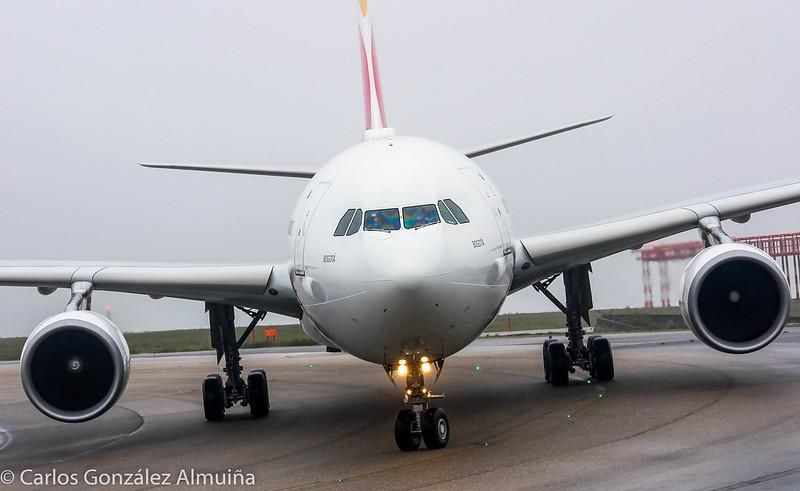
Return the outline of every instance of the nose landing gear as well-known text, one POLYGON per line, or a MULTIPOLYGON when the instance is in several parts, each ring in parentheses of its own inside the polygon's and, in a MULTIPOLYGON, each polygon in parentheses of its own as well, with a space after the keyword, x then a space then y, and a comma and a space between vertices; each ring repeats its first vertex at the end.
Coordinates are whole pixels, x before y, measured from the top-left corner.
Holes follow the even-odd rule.
POLYGON ((559 276, 557 275, 533 285, 534 289, 542 293, 566 315, 567 339, 566 344, 554 339, 547 339, 543 345, 543 360, 546 380, 556 387, 569 384, 569 375, 579 368, 589 372, 590 376, 600 381, 607 381, 614 378, 614 369, 612 352, 609 340, 601 336, 593 335, 584 339, 585 331, 582 325, 582 319, 590 324, 589 311, 593 306, 589 279, 590 265, 586 264, 563 272, 567 305, 565 307, 548 289, 549 285, 559 276))
MULTIPOLYGON (((428 449, 435 449, 444 448, 449 442, 450 432, 449 421, 444 409, 431 406, 432 400, 445 398, 443 394, 432 394, 424 385, 424 373, 430 371, 431 365, 427 357, 422 356, 419 360, 401 360, 396 368, 397 373, 406 377, 406 388, 403 403, 409 407, 400 411, 397 415, 394 426, 395 440, 399 449, 403 451, 410 451, 418 449, 423 440, 428 449)), ((433 363, 439 374, 443 365, 443 360, 438 360, 433 363)), ((390 379, 395 367, 387 364, 386 369, 390 379)))

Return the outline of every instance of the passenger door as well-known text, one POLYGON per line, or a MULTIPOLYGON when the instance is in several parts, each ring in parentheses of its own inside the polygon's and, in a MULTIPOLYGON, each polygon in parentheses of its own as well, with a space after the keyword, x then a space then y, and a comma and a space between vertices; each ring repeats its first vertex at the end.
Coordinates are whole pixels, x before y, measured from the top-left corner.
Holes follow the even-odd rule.
POLYGON ((309 224, 321 200, 332 184, 331 182, 321 182, 313 187, 306 197, 306 201, 305 212, 299 221, 294 243, 294 254, 295 274, 301 276, 305 276, 305 248, 309 224))
POLYGON ((492 186, 479 170, 471 168, 462 168, 460 170, 475 187, 479 191, 492 212, 494 219, 502 240, 503 254, 508 256, 512 251, 511 240, 507 217, 504 214, 504 205, 501 198, 495 191, 492 186))

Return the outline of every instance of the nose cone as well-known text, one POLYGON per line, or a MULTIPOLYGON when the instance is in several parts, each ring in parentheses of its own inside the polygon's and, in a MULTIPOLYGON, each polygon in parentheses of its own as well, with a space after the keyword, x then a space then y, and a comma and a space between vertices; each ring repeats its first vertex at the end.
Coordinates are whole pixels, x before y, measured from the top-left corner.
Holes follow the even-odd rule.
POLYGON ((434 344, 444 326, 439 310, 442 301, 439 297, 447 288, 446 283, 449 279, 449 271, 441 236, 432 226, 430 230, 420 229, 385 239, 371 261, 376 297, 381 303, 381 325, 379 339, 380 345, 396 347, 406 351, 422 351, 434 344))
POLYGON ((380 248, 380 253, 375 255, 371 261, 372 270, 378 280, 386 280, 398 293, 412 294, 423 289, 426 283, 435 278, 447 274, 448 268, 441 233, 431 227, 431 231, 422 229, 411 233, 400 234, 385 241, 380 248))

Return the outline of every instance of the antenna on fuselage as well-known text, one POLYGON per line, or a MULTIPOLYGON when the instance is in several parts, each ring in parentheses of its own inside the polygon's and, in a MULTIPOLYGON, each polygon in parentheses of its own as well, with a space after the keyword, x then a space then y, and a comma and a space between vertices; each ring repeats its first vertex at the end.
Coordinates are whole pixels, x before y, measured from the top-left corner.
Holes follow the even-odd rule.
POLYGON ((381 89, 375 45, 371 21, 368 14, 367 0, 359 0, 360 12, 359 26, 362 67, 362 74, 364 95, 366 127, 364 135, 364 140, 391 138, 394 134, 393 129, 388 127, 386 119, 381 89))

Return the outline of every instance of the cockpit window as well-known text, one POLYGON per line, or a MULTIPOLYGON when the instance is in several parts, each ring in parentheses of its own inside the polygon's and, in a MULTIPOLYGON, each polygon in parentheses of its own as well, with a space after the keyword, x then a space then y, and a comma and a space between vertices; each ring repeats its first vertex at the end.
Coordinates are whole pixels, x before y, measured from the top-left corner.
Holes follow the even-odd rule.
POLYGON ((390 208, 392 209, 371 210, 364 213, 364 230, 369 231, 391 231, 401 229, 399 212, 397 208, 390 208))
POLYGON ((348 229, 347 230, 346 235, 349 236, 353 235, 358 232, 361 226, 362 222, 362 209, 357 209, 354 217, 348 229))
POLYGON ((407 229, 414 229, 434 224, 440 223, 440 219, 435 205, 430 204, 407 207, 402 208, 404 227, 407 229))
POLYGON ((451 199, 445 199, 444 202, 458 222, 460 224, 469 223, 469 220, 465 214, 459 206, 451 199))
POLYGON ((439 211, 444 221, 449 224, 458 224, 452 213, 450 211, 440 199, 437 204, 438 204, 439 211))
POLYGON ((334 236, 343 236, 348 229, 348 225, 350 225, 351 221, 356 210, 354 209, 348 209, 342 217, 339 222, 334 232, 334 236))
POLYGON ((362 222, 362 218, 363 214, 361 209, 348 209, 344 214, 338 223, 333 236, 350 236, 356 234, 360 229, 362 222))

